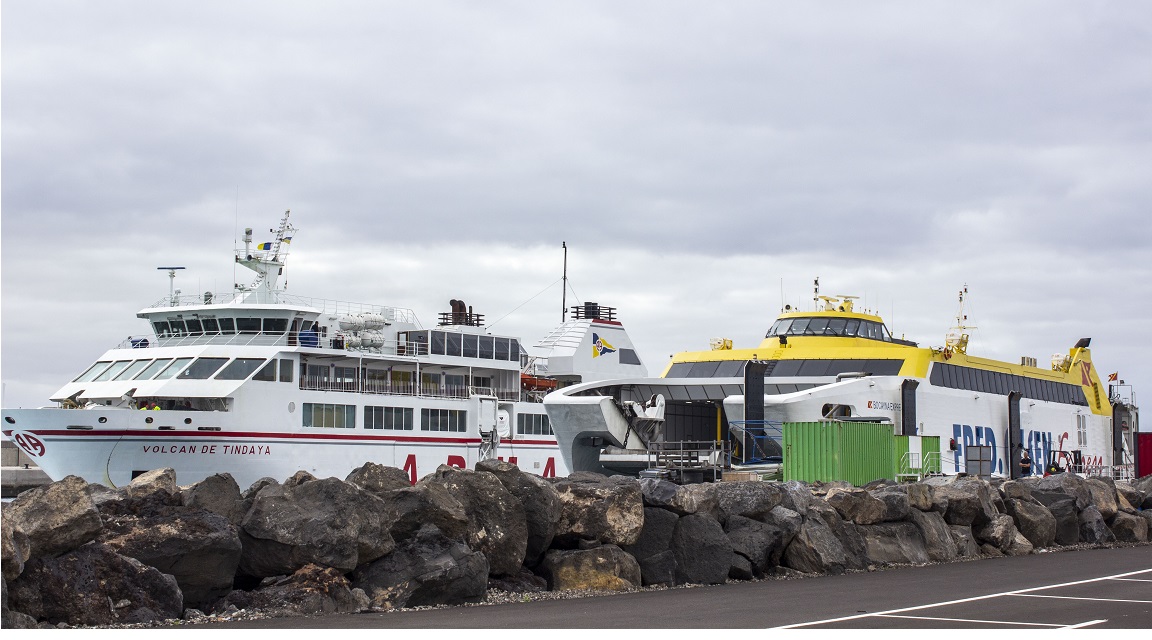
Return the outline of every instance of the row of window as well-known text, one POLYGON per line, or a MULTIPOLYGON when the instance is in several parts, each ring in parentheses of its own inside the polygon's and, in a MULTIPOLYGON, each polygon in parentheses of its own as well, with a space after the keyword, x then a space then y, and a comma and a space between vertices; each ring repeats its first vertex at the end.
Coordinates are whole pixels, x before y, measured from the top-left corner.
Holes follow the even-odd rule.
MULTIPOLYGON (((304 403, 302 410, 303 427, 330 428, 356 428, 356 405, 304 403)), ((408 407, 364 406, 364 428, 369 429, 410 431, 414 429, 414 409, 408 407)), ((421 408, 421 431, 465 432, 467 428, 467 412, 463 410, 421 408)), ((518 414, 517 433, 521 435, 553 435, 547 416, 542 414, 518 414)))
POLYGON ((827 336, 858 337, 891 342, 892 338, 886 328, 882 323, 859 319, 816 317, 814 318, 793 318, 777 320, 767 332, 766 337, 781 336, 827 336))
POLYGON ((518 339, 493 336, 429 330, 403 332, 400 337, 416 345, 416 353, 429 353, 433 355, 442 355, 503 361, 519 362, 521 355, 521 348, 518 339))
POLYGON ((217 318, 200 317, 202 318, 171 318, 165 321, 152 321, 153 327, 157 336, 161 338, 170 337, 230 334, 242 333, 247 334, 282 334, 288 331, 288 318, 233 318, 229 317, 217 318))
MULTIPOLYGON (((837 359, 835 360, 769 360, 764 377, 819 377, 834 376, 844 373, 865 372, 874 375, 897 375, 905 362, 897 359, 837 359)), ((673 364, 665 378, 712 378, 743 377, 746 361, 742 360, 726 360, 673 364)))
POLYGON ((195 358, 185 357, 136 360, 98 361, 72 382, 138 380, 191 379, 244 380, 251 376, 253 380, 291 382, 294 378, 293 361, 288 359, 281 360, 277 373, 277 359, 210 357, 195 358))
POLYGON ((935 363, 930 374, 931 385, 1002 395, 1007 395, 1012 391, 1019 391, 1025 398, 1084 406, 1088 404, 1082 388, 1076 385, 999 372, 941 363, 935 363))

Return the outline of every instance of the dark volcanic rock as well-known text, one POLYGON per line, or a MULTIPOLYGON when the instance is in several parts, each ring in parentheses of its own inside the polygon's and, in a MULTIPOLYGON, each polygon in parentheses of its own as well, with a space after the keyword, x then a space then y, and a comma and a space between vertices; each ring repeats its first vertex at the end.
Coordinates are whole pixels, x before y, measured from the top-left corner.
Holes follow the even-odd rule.
POLYGON ((369 492, 382 497, 386 497, 393 491, 410 487, 412 483, 409 474, 400 469, 369 462, 349 473, 344 481, 352 483, 369 492))
POLYGON ((469 548, 461 542, 447 537, 433 526, 426 526, 399 543, 393 552, 356 570, 352 575, 353 586, 363 589, 370 599, 374 608, 383 609, 437 605, 451 605, 482 601, 486 598, 489 570, 488 562, 484 554, 469 548))
POLYGON ((911 522, 884 522, 876 524, 859 526, 866 544, 868 561, 879 563, 925 564, 930 561, 923 536, 919 528, 911 522))
POLYGON ((762 521, 775 507, 780 505, 783 498, 783 491, 777 483, 768 482, 747 481, 743 482, 720 482, 714 484, 713 492, 716 497, 718 519, 722 525, 735 515, 762 521))
POLYGON ((822 573, 841 574, 845 572, 848 561, 843 545, 824 521, 817 517, 809 517, 804 522, 800 530, 790 543, 782 557, 782 565, 805 573, 822 573))
POLYGON ((1041 504, 1033 499, 1006 498, 1005 502, 1008 514, 1013 518, 1017 528, 1034 547, 1044 548, 1052 546, 1056 540, 1057 521, 1051 512, 1041 504))
POLYGON ((68 552, 96 538, 102 527, 100 514, 88 492, 88 483, 76 476, 69 476, 60 481, 26 491, 16 497, 3 512, 4 519, 11 519, 14 526, 24 532, 28 539, 30 557, 54 556, 68 552))
POLYGON ((528 533, 525 511, 519 499, 506 489, 495 475, 486 471, 469 471, 443 465, 433 475, 422 480, 418 483, 441 484, 462 504, 469 517, 468 543, 471 548, 484 553, 488 560, 490 574, 495 575, 514 575, 518 573, 526 557, 528 533))
POLYGON ((464 541, 468 534, 470 522, 463 506, 442 483, 418 483, 417 485, 391 492, 388 496, 386 502, 391 522, 391 535, 398 542, 413 536, 425 525, 432 525, 449 538, 464 541))
POLYGON ((100 539, 110 548, 120 554, 137 560, 175 578, 182 592, 185 607, 204 610, 215 601, 231 591, 241 556, 242 548, 237 529, 221 515, 198 509, 191 509, 165 516, 154 516, 142 519, 124 518, 111 521, 100 539))
POLYGON ((666 583, 673 583, 675 578, 675 559, 670 550, 672 539, 679 517, 673 512, 653 507, 645 507, 643 529, 635 544, 622 547, 625 551, 634 557, 640 565, 644 585, 666 583), (661 556, 658 560, 647 562, 650 558, 661 556), (668 573, 670 561, 671 573, 668 573))
POLYGON ((191 509, 202 509, 220 515, 236 526, 240 526, 250 504, 245 502, 241 497, 240 489, 231 475, 227 473, 221 473, 209 477, 185 489, 181 493, 183 505, 191 509))
POLYGON ((1115 535, 1107 526, 1099 510, 1093 505, 1085 508, 1079 513, 1080 533, 1080 541, 1092 544, 1104 544, 1116 541, 1115 535))
POLYGON ((93 542, 58 557, 35 557, 28 562, 22 575, 10 585, 9 602, 11 608, 52 624, 64 623, 75 626, 90 626, 153 622, 180 617, 183 611, 181 592, 174 578, 136 560, 119 555, 106 545, 93 542))
POLYGON ((2 549, 2 560, 3 580, 8 581, 14 580, 23 570, 24 566, 30 555, 31 546, 27 535, 13 521, 8 515, 9 504, 5 503, 3 507, 3 513, 0 517, 0 528, 2 528, 2 541, 0 545, 2 549))
POLYGON ((309 564, 287 577, 269 578, 257 591, 233 591, 214 605, 213 612, 224 613, 231 606, 241 609, 255 609, 269 615, 283 616, 288 615, 297 616, 348 613, 357 613, 368 608, 369 602, 363 591, 352 589, 348 580, 337 570, 309 564))
POLYGON ((496 460, 479 462, 476 467, 477 471, 485 471, 494 474, 503 485, 521 504, 524 510, 527 529, 527 543, 524 560, 526 564, 535 565, 540 561, 555 537, 560 517, 560 501, 559 496, 553 484, 534 474, 523 472, 516 465, 496 460))
POLYGON ((636 544, 643 526, 644 508, 639 482, 633 479, 596 477, 592 474, 574 474, 568 478, 557 480, 554 484, 560 498, 561 514, 553 546, 574 547, 579 539, 595 540, 603 543, 622 546, 636 544))
POLYGON ((749 569, 755 577, 764 577, 780 558, 791 536, 778 526, 740 516, 731 516, 728 520, 728 524, 726 533, 735 553, 746 558, 749 563, 749 569))
POLYGON ((241 573, 259 578, 291 574, 308 564, 330 567, 346 572, 382 556, 392 550, 394 542, 390 535, 385 503, 379 498, 353 485, 334 478, 307 481, 297 485, 267 486, 259 492, 243 522, 242 542, 244 546, 240 566, 241 573))

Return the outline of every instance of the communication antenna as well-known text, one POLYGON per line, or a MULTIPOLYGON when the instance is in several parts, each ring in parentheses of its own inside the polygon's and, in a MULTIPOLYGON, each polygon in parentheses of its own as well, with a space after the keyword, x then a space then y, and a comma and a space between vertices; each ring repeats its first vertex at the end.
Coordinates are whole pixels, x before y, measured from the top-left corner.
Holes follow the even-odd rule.
POLYGON ((565 322, 567 310, 566 302, 567 280, 567 253, 566 242, 562 242, 563 256, 562 295, 562 322, 565 322))
POLYGON ((157 270, 167 270, 170 280, 170 306, 178 306, 178 299, 177 297, 178 291, 174 289, 174 280, 176 276, 176 271, 186 269, 182 266, 171 266, 167 267, 157 267, 157 270))

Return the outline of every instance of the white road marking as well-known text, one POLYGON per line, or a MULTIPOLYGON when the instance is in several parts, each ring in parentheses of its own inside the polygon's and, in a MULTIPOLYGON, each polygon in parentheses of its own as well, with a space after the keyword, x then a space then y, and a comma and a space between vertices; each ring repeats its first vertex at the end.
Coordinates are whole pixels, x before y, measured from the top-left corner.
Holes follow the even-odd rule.
POLYGON ((1120 581, 1143 582, 1152 582, 1152 579, 1146 579, 1124 578, 1113 578, 1113 580, 1120 581))
POLYGON ((1081 597, 1035 594, 1010 593, 1004 595, 1019 597, 1060 599, 1093 601, 1112 602, 1118 602, 1139 603, 1152 604, 1151 600, 1137 600, 1110 598, 1103 598, 1081 597))
POLYGON ((1020 625, 1044 627, 1057 628, 1064 628, 1064 625, 1045 623, 1015 622, 1017 621, 1001 621, 974 619, 919 616, 902 615, 876 614, 875 617, 911 619, 919 620, 938 621, 974 623, 987 624, 1020 625))
POLYGON ((895 614, 989 599, 1011 595, 1018 595, 1032 592, 1091 583, 1122 578, 1152 572, 1152 569, 1145 569, 1091 579, 1082 580, 991 594, 897 609, 890 610, 801 623, 776 627, 782 629, 798 628, 815 625, 854 620, 871 617, 889 616, 895 614))

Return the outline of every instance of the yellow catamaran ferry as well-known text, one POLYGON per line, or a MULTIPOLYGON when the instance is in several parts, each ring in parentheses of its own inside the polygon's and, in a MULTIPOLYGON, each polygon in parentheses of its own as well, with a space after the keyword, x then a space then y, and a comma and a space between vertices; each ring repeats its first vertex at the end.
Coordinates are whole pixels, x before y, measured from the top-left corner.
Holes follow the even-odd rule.
POLYGON ((820 296, 817 283, 815 311, 799 311, 787 306, 757 347, 734 349, 729 340, 713 339, 710 350, 677 353, 659 378, 621 379, 574 385, 546 396, 545 407, 569 469, 633 474, 648 465, 650 451, 661 443, 680 441, 734 441, 735 463, 778 462, 783 451, 751 446, 746 434, 752 425, 829 420, 891 423, 895 435, 938 436, 940 451, 922 453, 939 459, 941 473, 977 473, 973 460, 980 460, 982 476, 1007 477, 1045 473, 1053 463, 1065 471, 1127 478, 1132 472, 1133 433, 1137 430, 1135 405, 1112 396, 1097 374, 1086 337, 1039 367, 1035 358, 1022 358, 1019 364, 979 357, 968 353, 969 335, 963 308, 967 288, 961 291, 956 326, 948 332, 943 347, 926 347, 893 337, 879 315, 856 310, 853 296, 820 296), (1031 469, 1021 469, 1020 461, 1026 449, 1033 463, 1031 469))

